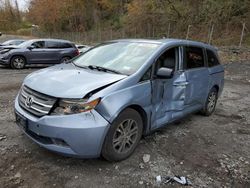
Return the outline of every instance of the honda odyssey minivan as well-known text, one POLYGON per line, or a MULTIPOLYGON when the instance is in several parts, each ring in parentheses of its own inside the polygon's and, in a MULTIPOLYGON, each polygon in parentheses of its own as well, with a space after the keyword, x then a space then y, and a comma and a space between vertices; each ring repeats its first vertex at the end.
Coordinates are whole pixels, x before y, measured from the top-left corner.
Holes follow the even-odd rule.
POLYGON ((26 77, 16 98, 15 103, 16 122, 28 137, 43 147, 58 153, 70 156, 76 156, 84 158, 90 158, 102 156, 106 159, 112 161, 117 161, 125 159, 133 153, 142 136, 181 118, 191 113, 199 111, 208 116, 214 112, 217 100, 223 90, 224 80, 224 69, 219 61, 217 51, 214 47, 200 42, 173 39, 155 40, 127 40, 108 41, 100 44, 83 54, 68 62, 34 72, 26 77))

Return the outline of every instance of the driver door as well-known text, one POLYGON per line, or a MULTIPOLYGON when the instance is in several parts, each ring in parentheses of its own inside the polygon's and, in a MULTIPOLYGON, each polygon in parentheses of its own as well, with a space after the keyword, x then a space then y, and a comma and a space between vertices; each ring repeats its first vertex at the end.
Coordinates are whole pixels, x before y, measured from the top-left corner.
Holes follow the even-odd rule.
POLYGON ((151 128, 152 130, 160 127, 176 119, 181 115, 183 110, 184 110, 185 90, 186 76, 184 72, 179 70, 180 65, 182 61, 182 48, 178 47, 174 47, 167 50, 156 60, 154 67, 154 77, 152 81, 152 109, 151 128), (168 68, 173 69, 173 74, 172 78, 157 78, 156 74, 160 67, 164 67, 168 68))
POLYGON ((32 42, 31 46, 35 47, 28 52, 29 62, 33 64, 42 64, 47 62, 45 62, 46 60, 46 56, 45 45, 45 41, 37 41, 33 43, 32 42))

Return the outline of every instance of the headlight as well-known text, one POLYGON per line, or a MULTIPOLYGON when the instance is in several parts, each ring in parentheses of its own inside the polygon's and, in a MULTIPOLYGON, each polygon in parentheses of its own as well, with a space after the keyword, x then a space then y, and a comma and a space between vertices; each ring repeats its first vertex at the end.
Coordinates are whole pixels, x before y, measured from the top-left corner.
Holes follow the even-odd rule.
POLYGON ((89 111, 93 109, 97 106, 100 101, 100 98, 94 100, 93 101, 87 102, 86 99, 68 99, 64 99, 60 100, 58 105, 54 110, 52 114, 57 115, 64 115, 75 114, 84 112, 89 111))
POLYGON ((4 54, 10 51, 12 49, 4 49, 0 51, 1 54, 4 54))

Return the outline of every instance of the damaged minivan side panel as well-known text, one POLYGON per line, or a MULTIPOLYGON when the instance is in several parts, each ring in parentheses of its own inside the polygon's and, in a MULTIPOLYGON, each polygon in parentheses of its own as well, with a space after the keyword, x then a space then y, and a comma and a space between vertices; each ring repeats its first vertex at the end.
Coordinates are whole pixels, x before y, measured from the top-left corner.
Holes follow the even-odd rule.
POLYGON ((100 111, 102 115, 107 121, 111 123, 118 115, 122 110, 127 108, 128 107, 133 105, 134 106, 136 105, 142 108, 147 115, 147 117, 150 117, 151 101, 151 84, 150 80, 145 82, 139 83, 133 86, 122 89, 109 95, 102 98, 102 103, 96 107, 97 112, 100 111))

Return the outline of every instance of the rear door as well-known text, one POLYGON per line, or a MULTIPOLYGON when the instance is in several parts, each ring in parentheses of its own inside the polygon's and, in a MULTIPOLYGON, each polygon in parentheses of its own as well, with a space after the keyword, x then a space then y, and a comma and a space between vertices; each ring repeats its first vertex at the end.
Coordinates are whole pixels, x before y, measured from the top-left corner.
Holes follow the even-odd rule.
POLYGON ((186 85, 185 94, 185 103, 186 111, 189 112, 200 109, 204 104, 206 100, 209 88, 209 73, 208 69, 206 65, 205 56, 205 52, 203 48, 194 46, 185 46, 184 49, 184 58, 183 67, 187 81, 186 85))
POLYGON ((45 58, 46 54, 45 49, 45 41, 36 41, 31 44, 34 48, 29 51, 28 51, 27 55, 30 63, 38 64, 42 64, 45 63, 45 58))
POLYGON ((60 62, 61 58, 61 54, 60 56, 62 50, 64 50, 61 47, 61 42, 57 41, 48 40, 45 44, 46 48, 46 58, 47 63, 55 64, 60 62))

